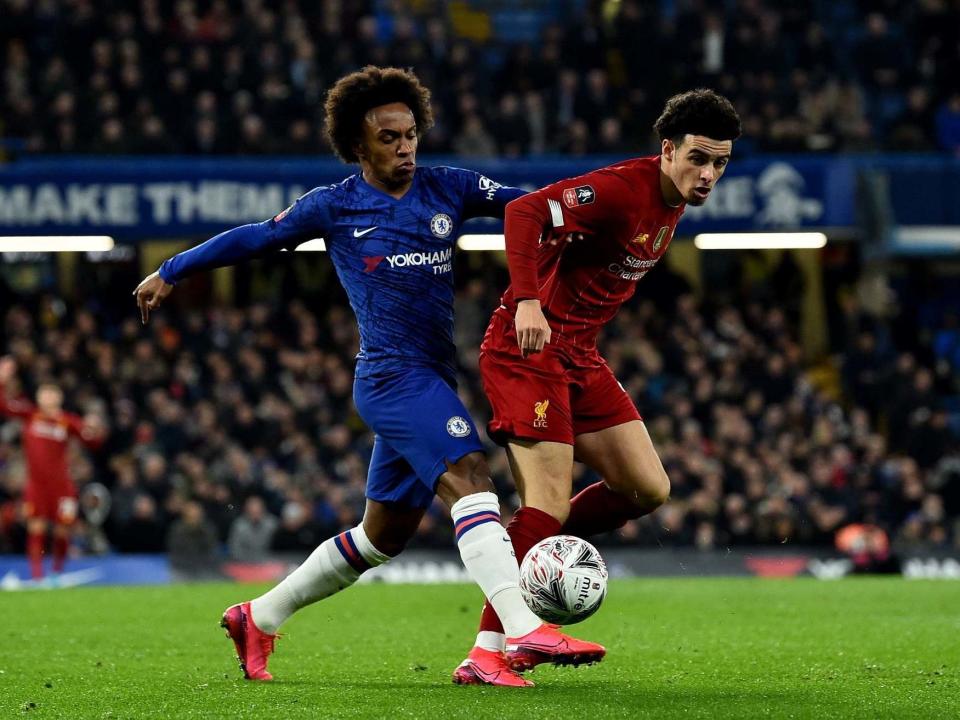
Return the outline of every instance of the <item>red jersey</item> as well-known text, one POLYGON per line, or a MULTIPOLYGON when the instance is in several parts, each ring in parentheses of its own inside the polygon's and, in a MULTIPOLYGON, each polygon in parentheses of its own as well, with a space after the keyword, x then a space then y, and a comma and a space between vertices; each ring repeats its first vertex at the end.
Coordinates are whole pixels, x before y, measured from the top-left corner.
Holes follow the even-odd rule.
POLYGON ((663 199, 660 183, 660 156, 653 156, 629 160, 547 186, 515 200, 507 206, 505 221, 506 249, 511 282, 502 298, 502 307, 496 312, 514 315, 517 300, 538 298, 553 334, 584 350, 594 349, 600 328, 615 316, 622 304, 634 294, 636 284, 658 261, 668 247, 685 206, 669 207, 663 199), (550 241, 576 231, 587 236, 585 240, 571 243, 550 241))
POLYGON ((28 482, 41 488, 60 491, 72 487, 72 481, 69 474, 67 456, 69 438, 74 435, 89 447, 96 447, 102 441, 99 436, 90 436, 84 432, 82 418, 72 413, 62 412, 56 417, 45 415, 33 404, 24 400, 7 401, 2 385, 0 388, 0 414, 23 419, 22 442, 27 461, 28 482))

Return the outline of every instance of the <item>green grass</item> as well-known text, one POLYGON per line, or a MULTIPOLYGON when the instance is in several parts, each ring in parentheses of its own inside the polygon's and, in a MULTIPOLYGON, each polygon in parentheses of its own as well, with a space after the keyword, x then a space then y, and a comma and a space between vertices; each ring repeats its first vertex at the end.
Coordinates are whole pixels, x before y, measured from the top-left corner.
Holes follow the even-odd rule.
POLYGON ((270 667, 278 679, 269 685, 240 681, 232 647, 217 625, 222 607, 257 593, 260 588, 221 584, 148 588, 106 588, 0 594, 0 718, 308 718, 468 718, 472 720, 503 718, 761 718, 950 718, 960 716, 960 583, 890 579, 850 579, 836 582, 686 579, 615 581, 603 609, 576 629, 576 634, 605 643, 610 653, 601 665, 577 669, 539 668, 532 676, 539 686, 529 690, 453 686, 449 675, 470 645, 480 605, 478 592, 470 586, 359 586, 302 612, 289 622, 270 667))

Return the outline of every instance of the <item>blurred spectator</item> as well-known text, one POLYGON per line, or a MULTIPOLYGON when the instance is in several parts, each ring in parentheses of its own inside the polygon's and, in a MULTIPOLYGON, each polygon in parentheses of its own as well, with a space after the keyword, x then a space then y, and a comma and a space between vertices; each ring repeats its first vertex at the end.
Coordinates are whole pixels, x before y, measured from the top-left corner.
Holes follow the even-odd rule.
POLYGON ((218 543, 215 529, 205 517, 202 505, 195 501, 189 501, 183 507, 181 517, 173 523, 167 535, 166 546, 172 568, 187 575, 203 576, 216 571, 218 558, 218 543))
POLYGON ((900 84, 906 60, 903 44, 894 36, 887 19, 882 13, 872 12, 865 18, 865 32, 856 49, 856 58, 861 79, 870 89, 888 88, 895 87, 900 84))
POLYGON ((930 151, 936 148, 933 127, 933 114, 930 103, 931 99, 927 88, 920 86, 915 86, 909 90, 906 99, 906 108, 893 122, 888 131, 887 147, 891 150, 917 152, 930 151))
POLYGON ((228 541, 229 554, 234 561, 257 562, 264 560, 270 548, 278 523, 276 518, 268 513, 262 499, 258 496, 251 496, 245 501, 243 513, 234 520, 230 527, 228 541))
POLYGON ((280 524, 273 536, 271 550, 279 552, 310 552, 335 531, 331 528, 330 532, 321 532, 320 528, 310 517, 309 510, 302 502, 288 501, 283 507, 280 524))
POLYGON ((465 117, 462 127, 452 140, 452 149, 459 156, 466 158, 494 158, 497 154, 497 145, 496 141, 486 128, 481 117, 475 113, 465 117))
POLYGON ((116 548, 119 552, 138 553, 155 553, 165 551, 164 527, 159 518, 155 501, 148 494, 140 494, 135 498, 132 515, 129 520, 119 528, 116 534, 116 548))
POLYGON ((940 148, 960 157, 960 92, 953 92, 936 113, 936 122, 937 140, 940 148))
POLYGON ((526 119, 522 113, 520 101, 517 95, 513 93, 508 93, 501 98, 492 131, 496 139, 500 154, 506 157, 518 157, 526 154, 530 143, 530 130, 526 119))

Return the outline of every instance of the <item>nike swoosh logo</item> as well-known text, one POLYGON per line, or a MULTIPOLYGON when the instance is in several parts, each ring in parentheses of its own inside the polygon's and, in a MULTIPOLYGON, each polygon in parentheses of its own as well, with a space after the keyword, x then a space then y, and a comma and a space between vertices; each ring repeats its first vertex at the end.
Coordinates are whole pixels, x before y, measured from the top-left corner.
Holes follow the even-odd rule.
POLYGON ((362 231, 357 228, 354 229, 353 234, 354 238, 359 238, 371 232, 377 228, 377 226, 375 226, 362 231))

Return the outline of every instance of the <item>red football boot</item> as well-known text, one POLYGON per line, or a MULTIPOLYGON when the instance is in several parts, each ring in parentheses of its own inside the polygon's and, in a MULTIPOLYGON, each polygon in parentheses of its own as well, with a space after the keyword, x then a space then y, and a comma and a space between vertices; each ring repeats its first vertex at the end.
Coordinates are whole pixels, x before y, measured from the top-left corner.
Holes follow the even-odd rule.
POLYGON ((514 671, 521 672, 532 669, 538 664, 547 663, 576 666, 598 662, 605 656, 606 650, 602 645, 573 638, 560 631, 560 625, 544 624, 522 637, 506 639, 506 654, 509 665, 514 671))
POLYGON ((227 637, 233 640, 236 649, 238 661, 246 679, 268 681, 274 679, 267 669, 267 659, 273 653, 277 634, 268 634, 261 631, 253 621, 249 601, 229 607, 222 616, 221 627, 225 628, 227 637))
POLYGON ((483 684, 514 687, 533 687, 534 683, 524 678, 510 668, 503 652, 493 651, 478 647, 473 647, 467 657, 453 673, 453 682, 460 685, 483 684))

